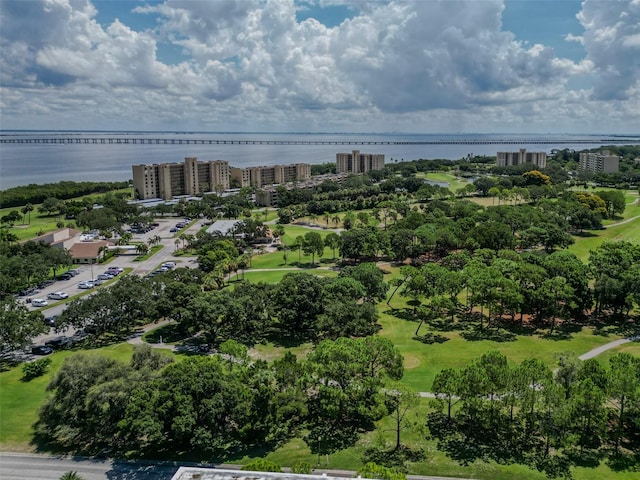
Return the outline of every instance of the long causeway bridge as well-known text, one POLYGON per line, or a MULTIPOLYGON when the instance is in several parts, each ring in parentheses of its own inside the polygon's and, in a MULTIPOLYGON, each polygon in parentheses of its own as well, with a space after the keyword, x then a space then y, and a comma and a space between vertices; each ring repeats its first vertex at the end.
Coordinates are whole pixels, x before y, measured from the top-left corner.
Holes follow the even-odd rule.
POLYGON ((296 139, 273 140, 226 139, 161 138, 139 137, 92 137, 78 136, 72 137, 0 137, 0 144, 104 144, 127 145, 191 145, 195 144, 208 145, 529 145, 533 144, 548 145, 577 144, 635 144, 640 143, 640 138, 624 137, 603 138, 557 139, 463 139, 437 140, 313 140, 296 139))

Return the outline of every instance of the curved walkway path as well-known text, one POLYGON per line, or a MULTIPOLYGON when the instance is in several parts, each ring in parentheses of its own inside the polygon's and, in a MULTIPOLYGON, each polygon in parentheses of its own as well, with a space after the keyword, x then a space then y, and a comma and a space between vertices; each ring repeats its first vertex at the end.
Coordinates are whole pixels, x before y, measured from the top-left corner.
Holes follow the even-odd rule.
POLYGON ((636 220, 639 219, 640 219, 640 215, 636 216, 613 224, 605 225, 604 228, 610 228, 625 224, 636 220))

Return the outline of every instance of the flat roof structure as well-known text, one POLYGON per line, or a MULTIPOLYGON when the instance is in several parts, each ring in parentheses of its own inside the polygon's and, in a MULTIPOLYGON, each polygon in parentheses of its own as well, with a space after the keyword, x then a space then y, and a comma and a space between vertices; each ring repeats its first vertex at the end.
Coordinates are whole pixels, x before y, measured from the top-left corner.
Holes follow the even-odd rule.
POLYGON ((229 235, 233 228, 238 224, 242 222, 242 220, 217 220, 209 226, 206 231, 208 233, 213 234, 214 232, 218 232, 224 236, 229 235))
POLYGON ((228 470, 212 468, 192 467, 180 467, 171 480, 344 480, 344 477, 340 477, 330 476, 326 474, 316 475, 286 473, 282 472, 259 472, 236 470, 228 470))

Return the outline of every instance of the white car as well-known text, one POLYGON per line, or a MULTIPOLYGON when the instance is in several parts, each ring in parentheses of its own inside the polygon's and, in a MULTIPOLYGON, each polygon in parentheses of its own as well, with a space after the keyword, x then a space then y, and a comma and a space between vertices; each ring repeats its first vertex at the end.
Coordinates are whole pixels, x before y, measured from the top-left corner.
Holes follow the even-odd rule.
POLYGON ((78 284, 78 288, 83 289, 90 289, 94 287, 95 286, 93 282, 86 281, 78 284))
POLYGON ((47 295, 48 300, 49 299, 56 300, 61 300, 66 299, 70 296, 67 293, 63 292, 54 292, 47 295))
POLYGON ((99 274, 97 278, 100 280, 102 280, 106 281, 110 280, 115 277, 114 276, 108 273, 101 273, 103 274, 99 274))
POLYGON ((46 300, 37 298, 31 300, 31 305, 34 307, 43 307, 48 305, 48 303, 46 300))

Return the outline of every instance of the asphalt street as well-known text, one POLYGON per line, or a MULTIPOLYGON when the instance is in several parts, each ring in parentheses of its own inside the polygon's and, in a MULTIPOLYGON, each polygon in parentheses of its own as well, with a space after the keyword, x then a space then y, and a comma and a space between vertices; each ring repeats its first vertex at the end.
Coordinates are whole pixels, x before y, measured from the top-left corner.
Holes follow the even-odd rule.
POLYGON ((1 453, 0 458, 0 479, 5 480, 57 480, 66 472, 75 470, 84 480, 170 480, 180 465, 171 463, 162 463, 158 464, 136 461, 127 462, 125 461, 99 460, 82 457, 73 457, 23 454, 1 453))

